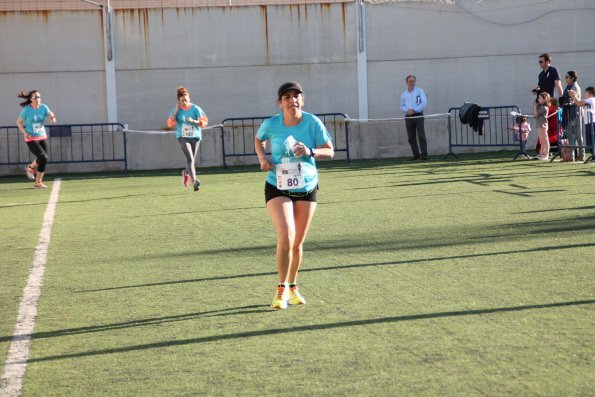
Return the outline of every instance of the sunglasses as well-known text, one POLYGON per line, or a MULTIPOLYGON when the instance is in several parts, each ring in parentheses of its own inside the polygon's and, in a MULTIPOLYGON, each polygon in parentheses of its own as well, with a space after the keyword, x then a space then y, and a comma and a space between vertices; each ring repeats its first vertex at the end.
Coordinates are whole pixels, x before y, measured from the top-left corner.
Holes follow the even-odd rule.
POLYGON ((542 64, 546 61, 541 60, 537 61, 540 63, 538 64, 542 64))

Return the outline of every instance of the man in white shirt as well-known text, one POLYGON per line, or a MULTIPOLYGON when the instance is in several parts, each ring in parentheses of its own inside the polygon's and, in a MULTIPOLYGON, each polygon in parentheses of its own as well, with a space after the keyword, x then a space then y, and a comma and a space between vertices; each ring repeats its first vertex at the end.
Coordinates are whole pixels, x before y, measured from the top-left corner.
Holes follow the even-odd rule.
POLYGON ((401 110, 404 114, 409 143, 412 149, 413 157, 409 160, 427 160, 427 145, 425 133, 423 112, 427 105, 427 99, 423 89, 416 87, 416 77, 413 75, 408 75, 406 78, 407 89, 402 93, 400 106, 401 110))

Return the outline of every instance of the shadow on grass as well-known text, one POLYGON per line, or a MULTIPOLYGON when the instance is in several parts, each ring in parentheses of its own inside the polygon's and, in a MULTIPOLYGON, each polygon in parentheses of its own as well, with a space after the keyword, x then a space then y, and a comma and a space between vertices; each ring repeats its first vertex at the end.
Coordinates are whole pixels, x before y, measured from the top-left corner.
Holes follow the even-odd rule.
MULTIPOLYGON (((147 192, 149 193, 131 194, 113 196, 84 199, 74 200, 61 199, 58 201, 58 205, 63 205, 77 203, 99 202, 102 201, 124 199, 143 197, 149 197, 153 199, 157 196, 161 197, 180 196, 187 193, 183 192, 163 194, 156 194, 152 192, 147 192)), ((0 209, 4 208, 15 207, 21 207, 38 206, 40 205, 47 206, 47 202, 40 203, 16 203, 12 204, 0 205, 0 209)))
MULTIPOLYGON (((370 170, 366 177, 368 182, 372 178, 394 176, 394 183, 380 186, 359 187, 359 189, 394 187, 412 187, 420 185, 458 183, 464 182, 473 185, 486 187, 492 184, 500 184, 507 183, 511 186, 526 189, 526 187, 511 183, 520 178, 527 177, 532 178, 537 176, 540 180, 552 178, 558 181, 562 178, 586 176, 593 176, 593 172, 586 170, 551 169, 545 176, 542 170, 533 167, 521 168, 517 167, 490 169, 469 170, 469 168, 453 169, 447 166, 435 166, 434 168, 402 167, 393 164, 391 169, 380 168, 377 172, 370 170)), ((362 178, 361 173, 355 174, 344 173, 340 178, 362 178)), ((324 173, 344 171, 350 170, 337 167, 331 169, 325 170, 324 173)), ((362 168, 351 170, 359 172, 362 168)), ((346 190, 357 190, 355 188, 346 190)), ((493 163, 484 163, 488 165, 493 163)))
MULTIPOLYGON (((193 208, 190 214, 205 213, 211 213, 230 212, 241 211, 239 212, 254 210, 263 210, 266 208, 264 204, 260 206, 245 207, 223 208, 199 209, 195 209, 193 208)), ((177 212, 170 212, 147 214, 141 214, 145 218, 166 216, 189 215, 189 211, 179 211, 177 212)), ((136 218, 140 215, 136 214, 132 214, 124 217, 131 218, 136 218)))
MULTIPOLYGON (((352 269, 381 266, 408 265, 458 259, 464 259, 493 256, 551 251, 591 247, 595 247, 595 243, 584 243, 580 244, 563 245, 517 250, 503 251, 488 253, 483 253, 427 258, 413 259, 398 261, 377 262, 371 263, 343 265, 301 269, 300 273, 309 272, 332 271, 347 269, 352 269)), ((136 288, 155 287, 160 286, 223 280, 270 276, 278 275, 274 271, 272 272, 262 272, 258 273, 229 275, 192 279, 170 281, 113 287, 76 291, 76 293, 83 293, 107 291, 136 288)))
MULTIPOLYGON (((30 336, 34 339, 40 339, 65 336, 70 335, 92 333, 123 329, 175 322, 210 317, 218 317, 234 315, 249 314, 266 313, 271 311, 270 306, 266 305, 251 305, 247 306, 200 312, 152 318, 109 324, 84 327, 64 329, 55 331, 41 332, 34 333, 31 335, 22 335, 15 340, 24 339, 30 336)), ((12 340, 13 336, 1 336, 0 342, 6 342, 12 340)))
POLYGON ((498 193, 523 197, 532 197, 536 194, 551 193, 560 192, 564 192, 567 190, 563 189, 555 189, 539 190, 515 191, 508 191, 496 189, 497 190, 493 190, 493 192, 498 193))
MULTIPOLYGON (((512 173, 508 174, 498 174, 480 173, 478 174, 467 174, 458 176, 448 175, 444 177, 434 178, 427 178, 412 181, 411 179, 398 183, 390 183, 382 185, 355 187, 347 190, 358 190, 379 189, 397 187, 408 187, 445 184, 462 183, 468 183, 477 186, 488 187, 494 184, 499 184, 506 183, 510 186, 514 186, 514 181, 521 175, 512 173)), ((558 179, 562 177, 569 177, 569 173, 563 173, 558 176, 553 177, 550 173, 548 177, 558 179)), ((567 189, 556 189, 554 190, 543 190, 543 192, 563 192, 567 189)), ((521 189, 528 189, 522 185, 521 189)), ((403 175, 399 175, 400 180, 403 175)), ((575 176, 584 176, 576 174, 575 176)), ((546 177, 541 177, 541 179, 545 179, 546 177)))
POLYGON ((589 206, 571 207, 553 208, 547 209, 533 210, 518 212, 514 214, 529 214, 536 213, 551 212, 555 212, 572 211, 595 210, 595 205, 591 205, 589 206))
MULTIPOLYGON (((452 175, 460 172, 466 174, 472 173, 469 168, 483 170, 503 176, 515 177, 521 175, 544 175, 543 168, 536 162, 520 162, 496 156, 487 157, 483 153, 472 158, 456 162, 442 161, 435 157, 429 162, 410 162, 408 158, 355 160, 348 164, 337 161, 316 163, 318 167, 325 173, 382 170, 388 168, 394 169, 393 172, 380 171, 383 173, 399 175, 400 177, 407 176, 438 175, 445 174, 452 175), (481 169, 482 165, 488 169, 481 169)), ((579 168, 573 169, 552 166, 548 168, 547 175, 558 174, 593 175, 592 169, 579 168)))
MULTIPOLYGON (((511 241, 515 237, 520 237, 522 241, 542 236, 546 234, 553 234, 558 238, 560 233, 569 232, 589 231, 595 228, 595 214, 588 214, 573 217, 561 215, 559 218, 547 220, 518 222, 489 226, 487 235, 484 226, 457 228, 438 232, 437 238, 429 239, 435 232, 429 228, 423 239, 407 240, 403 237, 387 238, 386 233, 359 233, 351 238, 347 237, 339 241, 333 240, 322 242, 309 242, 308 251, 340 251, 357 249, 361 252, 368 251, 393 251, 438 248, 444 248, 456 246, 466 246, 491 242, 511 241)), ((223 246, 219 248, 188 250, 178 250, 169 252, 151 253, 145 253, 135 256, 126 254, 121 258, 128 261, 144 260, 143 261, 166 258, 187 257, 198 255, 211 255, 228 254, 249 255, 268 252, 275 249, 275 243, 259 245, 243 246, 223 246)), ((479 255, 493 255, 498 253, 488 254, 479 255)))
MULTIPOLYGON (((44 362, 51 361, 129 352, 206 343, 274 335, 280 335, 304 332, 311 332, 343 328, 412 321, 467 316, 477 316, 504 313, 512 313, 531 310, 539 310, 595 304, 595 299, 540 304, 472 310, 450 311, 432 313, 385 317, 339 322, 307 325, 291 327, 258 330, 193 338, 135 345, 116 348, 102 349, 83 352, 34 358, 26 361, 29 363, 44 362)), ((6 362, 6 366, 24 364, 22 361, 6 362)))

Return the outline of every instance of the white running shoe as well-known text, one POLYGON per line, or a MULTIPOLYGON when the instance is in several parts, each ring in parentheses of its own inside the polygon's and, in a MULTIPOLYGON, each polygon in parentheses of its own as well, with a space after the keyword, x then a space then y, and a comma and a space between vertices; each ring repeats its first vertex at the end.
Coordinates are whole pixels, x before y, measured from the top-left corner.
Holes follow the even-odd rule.
POLYGON ((35 169, 31 168, 28 164, 25 168, 25 173, 28 179, 33 180, 35 179, 35 169))

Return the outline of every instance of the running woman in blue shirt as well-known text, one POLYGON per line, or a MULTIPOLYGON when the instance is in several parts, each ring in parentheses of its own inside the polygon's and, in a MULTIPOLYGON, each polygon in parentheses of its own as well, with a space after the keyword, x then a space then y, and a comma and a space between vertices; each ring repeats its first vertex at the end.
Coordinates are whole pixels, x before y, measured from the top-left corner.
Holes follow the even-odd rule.
POLYGON ((304 242, 317 205, 318 175, 314 159, 330 159, 335 155, 330 136, 325 126, 315 115, 302 111, 304 100, 302 87, 296 82, 286 82, 278 90, 278 104, 283 112, 264 121, 255 137, 255 148, 259 161, 261 170, 268 172, 265 185, 265 198, 267 209, 277 232, 276 258, 278 277, 278 283, 274 299, 271 306, 276 309, 285 309, 290 304, 306 304, 305 299, 301 296, 297 284, 297 275, 302 259, 304 242), (265 152, 265 142, 270 140, 271 158, 267 158, 265 152))
POLYGON ((185 187, 189 187, 190 179, 192 179, 194 191, 199 191, 200 182, 196 177, 195 161, 198 151, 201 138, 201 128, 208 126, 208 118, 202 109, 198 106, 190 102, 190 97, 189 92, 185 87, 180 86, 177 91, 178 102, 175 108, 171 110, 166 124, 171 128, 177 126, 176 136, 183 152, 186 158, 186 167, 182 172, 182 182, 185 187))
POLYGON ((16 121, 17 127, 23 135, 26 143, 29 149, 36 159, 25 167, 26 176, 30 179, 35 181, 34 188, 39 189, 45 189, 48 187, 43 183, 43 179, 48 158, 47 151, 47 135, 44 122, 47 117, 54 125, 56 122, 56 118, 54 114, 45 104, 41 103, 41 94, 38 90, 33 90, 28 93, 20 92, 18 97, 26 100, 19 105, 23 108, 16 121))

